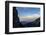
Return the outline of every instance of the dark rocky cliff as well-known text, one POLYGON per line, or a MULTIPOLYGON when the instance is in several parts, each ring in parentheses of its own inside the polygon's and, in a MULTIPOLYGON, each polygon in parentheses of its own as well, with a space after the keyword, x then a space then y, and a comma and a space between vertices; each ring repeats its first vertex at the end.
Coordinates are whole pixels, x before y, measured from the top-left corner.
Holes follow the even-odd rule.
POLYGON ((16 7, 13 7, 13 25, 14 29, 16 27, 22 27, 24 26, 20 23, 17 10, 16 11, 16 7))

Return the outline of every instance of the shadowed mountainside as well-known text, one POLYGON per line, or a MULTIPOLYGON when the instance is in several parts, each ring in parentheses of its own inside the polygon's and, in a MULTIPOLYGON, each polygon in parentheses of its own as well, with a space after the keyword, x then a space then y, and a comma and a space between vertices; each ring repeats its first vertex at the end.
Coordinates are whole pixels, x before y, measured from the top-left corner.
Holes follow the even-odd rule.
POLYGON ((13 28, 18 27, 22 27, 24 26, 20 23, 17 10, 16 11, 16 7, 13 7, 13 28))
POLYGON ((37 18, 35 21, 31 22, 28 23, 23 26, 27 27, 40 27, 40 18, 37 18))

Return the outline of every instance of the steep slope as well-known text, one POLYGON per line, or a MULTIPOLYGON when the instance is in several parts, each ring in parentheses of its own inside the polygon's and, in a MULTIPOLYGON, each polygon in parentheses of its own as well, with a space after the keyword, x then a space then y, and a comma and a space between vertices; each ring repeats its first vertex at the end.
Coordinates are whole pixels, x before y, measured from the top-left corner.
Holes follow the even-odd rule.
POLYGON ((40 27, 40 18, 37 18, 35 21, 31 22, 28 23, 23 26, 27 27, 40 27))

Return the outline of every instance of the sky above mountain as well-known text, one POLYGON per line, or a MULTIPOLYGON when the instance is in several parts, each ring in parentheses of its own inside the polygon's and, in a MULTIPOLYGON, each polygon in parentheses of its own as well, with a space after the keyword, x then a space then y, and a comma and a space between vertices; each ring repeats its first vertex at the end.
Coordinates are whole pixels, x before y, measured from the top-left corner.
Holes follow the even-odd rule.
POLYGON ((36 8, 28 7, 16 7, 16 8, 18 12, 18 16, 21 22, 22 21, 32 21, 39 17, 40 17, 40 8, 36 8))

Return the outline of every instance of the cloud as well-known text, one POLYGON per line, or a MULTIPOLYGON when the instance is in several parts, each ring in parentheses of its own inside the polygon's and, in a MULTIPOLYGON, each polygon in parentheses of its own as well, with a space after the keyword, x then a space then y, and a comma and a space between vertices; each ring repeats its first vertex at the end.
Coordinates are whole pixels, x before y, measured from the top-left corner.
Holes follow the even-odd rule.
POLYGON ((40 15, 38 14, 34 14, 31 16, 36 17, 40 17, 40 15))

